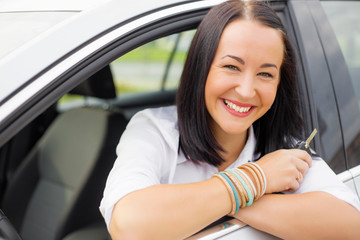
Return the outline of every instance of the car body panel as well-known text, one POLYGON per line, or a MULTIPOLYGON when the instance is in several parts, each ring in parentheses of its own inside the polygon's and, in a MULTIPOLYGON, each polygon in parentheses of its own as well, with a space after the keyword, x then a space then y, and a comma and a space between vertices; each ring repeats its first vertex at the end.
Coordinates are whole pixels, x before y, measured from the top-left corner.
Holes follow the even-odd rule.
POLYGON ((15 0, 17 1, 9 0, 2 0, 0 3, 0 12, 17 12, 22 11, 26 12, 35 11, 81 11, 93 8, 101 4, 109 0, 75 0, 77 1, 69 0, 58 1, 38 0, 34 0, 30 2, 26 0, 15 0))

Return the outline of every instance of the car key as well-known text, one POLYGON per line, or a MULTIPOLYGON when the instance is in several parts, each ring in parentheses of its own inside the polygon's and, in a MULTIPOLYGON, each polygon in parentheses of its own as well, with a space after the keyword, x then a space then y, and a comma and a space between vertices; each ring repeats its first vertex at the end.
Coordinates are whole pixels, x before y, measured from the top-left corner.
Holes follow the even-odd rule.
POLYGON ((297 149, 305 150, 306 151, 311 155, 312 155, 311 151, 310 150, 310 143, 315 136, 317 132, 317 129, 315 128, 306 141, 302 141, 297 144, 298 145, 297 149))

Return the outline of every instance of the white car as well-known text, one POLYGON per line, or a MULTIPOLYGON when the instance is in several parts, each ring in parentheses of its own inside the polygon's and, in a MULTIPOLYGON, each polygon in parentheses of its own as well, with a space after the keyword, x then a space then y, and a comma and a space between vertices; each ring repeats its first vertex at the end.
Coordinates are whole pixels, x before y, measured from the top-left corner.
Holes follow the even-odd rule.
MULTIPOLYGON (((0 239, 110 239, 98 208, 107 175, 115 159, 115 147, 129 119, 138 111, 148 107, 162 106, 174 104, 177 86, 188 47, 197 26, 209 9, 224 0, 187 1, 173 0, 130 1, 126 0, 65 0, 59 1, 31 0, 1 0, 0 5, 0 207, 0 239)), ((360 196, 360 32, 360 1, 285 1, 269 1, 283 21, 298 54, 298 79, 303 105, 303 114, 309 134, 316 127, 320 132, 312 142, 312 147, 351 189, 360 196)), ((190 239, 277 239, 272 236, 252 228, 234 219, 224 218, 195 235, 190 239)))

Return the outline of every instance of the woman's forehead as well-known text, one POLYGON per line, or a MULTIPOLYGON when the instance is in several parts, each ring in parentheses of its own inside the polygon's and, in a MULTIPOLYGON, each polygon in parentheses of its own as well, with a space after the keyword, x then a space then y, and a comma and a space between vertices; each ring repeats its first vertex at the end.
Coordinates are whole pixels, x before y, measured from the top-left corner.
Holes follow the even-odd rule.
POLYGON ((235 20, 228 24, 225 28, 221 36, 216 54, 226 55, 229 54, 244 58, 248 56, 250 57, 255 54, 260 54, 258 57, 270 60, 277 61, 277 64, 281 64, 283 58, 284 48, 284 42, 280 31, 276 29, 266 26, 256 21, 248 20, 235 20))

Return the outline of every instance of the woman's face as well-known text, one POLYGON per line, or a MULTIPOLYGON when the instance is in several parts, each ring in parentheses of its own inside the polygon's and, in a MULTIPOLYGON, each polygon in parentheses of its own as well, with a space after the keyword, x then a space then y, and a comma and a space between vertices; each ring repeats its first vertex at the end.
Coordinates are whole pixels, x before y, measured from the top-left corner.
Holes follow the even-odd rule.
POLYGON ((223 32, 210 69, 205 87, 205 100, 207 109, 211 117, 210 121, 210 125, 215 136, 219 136, 219 134, 236 135, 243 135, 246 131, 253 123, 267 112, 273 103, 275 98, 280 80, 280 69, 283 59, 284 47, 281 35, 279 31, 250 20, 236 20, 227 25, 223 32))

